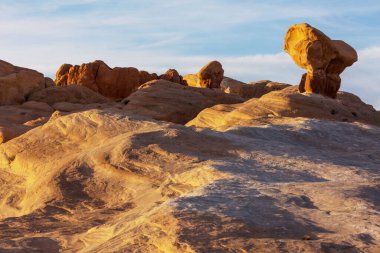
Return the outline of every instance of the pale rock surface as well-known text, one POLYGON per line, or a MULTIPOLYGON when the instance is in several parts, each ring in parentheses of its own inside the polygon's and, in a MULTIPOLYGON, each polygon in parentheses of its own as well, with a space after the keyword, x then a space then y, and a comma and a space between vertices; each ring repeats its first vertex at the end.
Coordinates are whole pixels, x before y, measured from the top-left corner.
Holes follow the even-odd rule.
POLYGON ((5 105, 20 104, 26 101, 26 98, 33 92, 44 88, 51 85, 50 79, 45 79, 43 75, 37 71, 25 68, 14 66, 11 64, 4 61, 0 60, 0 105, 5 105))
POLYGON ((180 124, 184 124, 195 117, 201 111, 206 108, 219 104, 227 104, 240 103, 244 101, 243 99, 235 95, 225 94, 221 90, 205 89, 185 86, 175 83, 163 80, 159 80, 149 82, 142 86, 134 93, 123 101, 125 110, 141 115, 147 116, 157 120, 162 120, 180 124))
POLYGON ((189 128, 164 122, 148 120, 125 111, 110 108, 102 110, 92 110, 66 115, 56 112, 46 124, 0 146, 0 249, 9 252, 60 252, 301 252, 378 252, 380 236, 379 199, 380 128, 365 124, 298 118, 285 121, 278 125, 246 126, 236 125, 222 132, 189 128))
POLYGON ((338 92, 337 99, 333 99, 315 94, 299 94, 297 86, 292 86, 278 91, 271 92, 258 99, 251 99, 241 104, 227 105, 218 105, 206 109, 199 113, 197 117, 186 124, 189 126, 206 127, 214 129, 225 129, 237 124, 240 125, 258 125, 282 121, 288 117, 304 117, 349 122, 361 122, 380 126, 380 112, 376 111, 372 106, 364 103, 355 95, 345 92, 338 92))
POLYGON ((284 42, 284 49, 291 57, 298 66, 308 71, 302 78, 299 88, 301 92, 318 93, 332 98, 336 98, 341 82, 340 74, 348 67, 358 60, 358 56, 355 50, 349 45, 343 41, 337 40, 332 40, 322 32, 308 24, 296 24, 289 28, 286 34, 284 42))
POLYGON ((248 99, 254 98, 258 98, 270 92, 283 89, 291 85, 288 84, 274 82, 267 80, 260 81, 247 83, 241 82, 237 80, 228 77, 224 77, 221 85, 221 89, 226 93, 238 95, 243 98, 248 99))

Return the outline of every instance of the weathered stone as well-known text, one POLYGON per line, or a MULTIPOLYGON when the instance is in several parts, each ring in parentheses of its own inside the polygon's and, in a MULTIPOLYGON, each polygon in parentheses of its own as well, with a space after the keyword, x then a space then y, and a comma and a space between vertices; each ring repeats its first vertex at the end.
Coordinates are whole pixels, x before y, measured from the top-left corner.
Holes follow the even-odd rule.
POLYGON ((224 71, 222 66, 220 62, 216 61, 211 61, 200 70, 197 75, 198 79, 199 86, 205 88, 219 88, 224 76, 224 71))
POLYGON ((350 66, 357 61, 357 53, 351 46, 344 42, 339 40, 333 40, 317 29, 307 24, 296 24, 289 28, 285 37, 284 47, 285 51, 289 54, 297 65, 307 71, 306 75, 302 77, 299 87, 300 92, 309 92, 321 94, 335 99, 341 83, 341 79, 339 75, 343 72, 345 68, 350 66))

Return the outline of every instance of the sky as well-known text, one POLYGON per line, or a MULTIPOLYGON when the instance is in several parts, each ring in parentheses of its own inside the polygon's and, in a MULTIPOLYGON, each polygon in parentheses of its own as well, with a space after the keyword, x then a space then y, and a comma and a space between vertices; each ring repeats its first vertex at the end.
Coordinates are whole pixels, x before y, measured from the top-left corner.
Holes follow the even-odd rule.
POLYGON ((359 61, 342 74, 342 90, 351 92, 357 95, 364 101, 380 109, 380 0, 307 0, 266 0, 133 0, 0 0, 0 58, 15 65, 31 68, 53 78, 60 65, 64 63, 79 64, 101 59, 110 66, 135 67, 160 74, 170 68, 175 68, 182 74, 195 73, 210 60, 218 60, 223 64, 225 75, 246 82, 264 79, 298 85, 303 70, 296 66, 283 50, 283 42, 286 31, 292 25, 298 23, 307 23, 321 30, 331 38, 344 40, 355 48, 359 55, 359 61))

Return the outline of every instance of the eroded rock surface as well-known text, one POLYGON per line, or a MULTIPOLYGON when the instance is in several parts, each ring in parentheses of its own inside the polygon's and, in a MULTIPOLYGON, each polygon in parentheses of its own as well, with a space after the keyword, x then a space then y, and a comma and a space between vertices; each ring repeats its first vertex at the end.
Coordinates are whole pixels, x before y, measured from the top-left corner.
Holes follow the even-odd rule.
POLYGON ((297 65, 307 71, 306 75, 302 77, 299 88, 300 92, 318 93, 332 98, 336 98, 341 82, 340 74, 348 67, 358 60, 357 52, 349 45, 343 41, 337 40, 332 40, 322 32, 308 24, 296 24, 289 28, 285 36, 284 49, 291 57, 297 65))
POLYGON ((107 252, 115 251, 156 252, 281 252, 378 252, 380 235, 378 209, 379 203, 379 128, 367 125, 297 118, 277 125, 255 126, 236 126, 224 132, 191 129, 183 126, 149 120, 116 108, 109 108, 104 110, 91 110, 66 115, 54 114, 46 124, 0 146, 0 244, 2 250, 28 252, 36 251, 107 252))

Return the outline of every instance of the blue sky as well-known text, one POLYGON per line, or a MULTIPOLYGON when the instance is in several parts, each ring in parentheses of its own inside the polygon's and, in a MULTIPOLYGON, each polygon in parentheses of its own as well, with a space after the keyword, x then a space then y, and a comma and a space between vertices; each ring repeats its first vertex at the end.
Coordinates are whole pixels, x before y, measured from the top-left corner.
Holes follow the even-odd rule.
POLYGON ((352 45, 359 52, 359 61, 343 74, 342 89, 355 93, 365 101, 380 109, 380 0, 350 1, 305 1, 205 0, 181 1, 163 0, 126 0, 122 1, 108 0, 48 0, 0 0, 0 58, 17 65, 32 68, 52 77, 62 62, 78 64, 101 58, 111 66, 133 66, 153 72, 162 72, 169 68, 176 68, 183 74, 195 72, 207 62, 214 59, 221 61, 225 69, 226 75, 243 81, 252 81, 264 79, 297 84, 302 72, 283 51, 283 39, 288 27, 293 24, 307 22, 323 31, 333 39, 341 39, 352 45))

